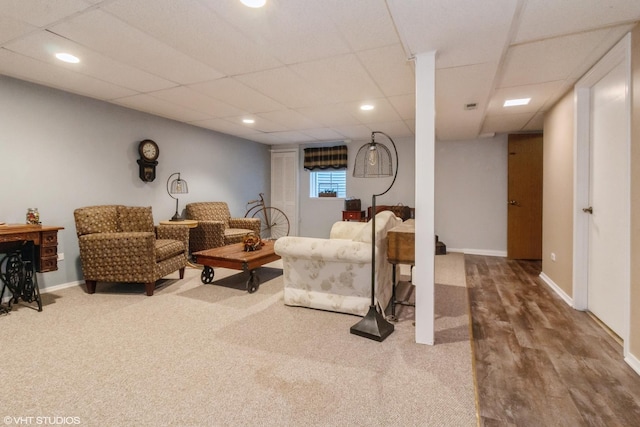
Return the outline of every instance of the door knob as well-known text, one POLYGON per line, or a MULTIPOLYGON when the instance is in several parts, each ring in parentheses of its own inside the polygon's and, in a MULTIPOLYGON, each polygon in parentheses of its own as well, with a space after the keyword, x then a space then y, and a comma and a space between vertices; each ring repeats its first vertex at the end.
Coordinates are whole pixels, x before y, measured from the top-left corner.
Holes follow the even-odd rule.
POLYGON ((509 203, 509 205, 515 206, 519 206, 519 203, 515 200, 511 200, 507 203, 509 203))
POLYGON ((591 207, 587 207, 589 208, 582 208, 583 212, 591 214, 593 214, 593 208, 591 207))

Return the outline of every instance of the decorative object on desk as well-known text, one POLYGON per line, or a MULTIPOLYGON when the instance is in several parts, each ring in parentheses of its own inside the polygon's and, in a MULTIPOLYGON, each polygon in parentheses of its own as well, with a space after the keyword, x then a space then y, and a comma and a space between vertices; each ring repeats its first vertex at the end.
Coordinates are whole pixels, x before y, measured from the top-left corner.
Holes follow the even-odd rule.
MULTIPOLYGON (((390 136, 380 131, 372 131, 371 136, 371 142, 364 145, 358 150, 354 165, 353 176, 357 178, 376 178, 393 176, 392 182, 384 192, 372 195, 372 211, 376 212, 376 197, 386 194, 394 184, 397 177, 398 167, 398 155, 396 145, 390 136), (376 134, 380 134, 386 137, 392 145, 395 153, 396 168, 393 172, 393 163, 390 150, 384 145, 375 141, 376 134)), ((381 342, 394 331, 394 326, 385 319, 384 314, 377 311, 375 304, 375 262, 371 263, 371 301, 368 313, 361 321, 351 327, 350 333, 381 342)), ((376 215, 372 215, 372 242, 375 242, 375 232, 376 228, 375 221, 376 215)), ((372 260, 375 260, 376 245, 372 243, 372 260)))
POLYGON ((263 246, 260 236, 254 233, 247 233, 243 239, 244 249, 246 252, 250 252, 258 250, 263 246))
POLYGON ((333 190, 324 190, 319 193, 318 194, 319 197, 337 197, 337 191, 333 190))
POLYGON ((153 141, 149 139, 145 139, 139 143, 138 151, 141 158, 136 161, 139 165, 139 177, 144 182, 152 182, 156 176, 156 167, 158 163, 159 151, 158 145, 153 141))
POLYGON ((345 202, 344 209, 346 211, 361 211, 361 203, 360 199, 350 198, 346 198, 344 204, 345 202))
POLYGON ((37 225, 41 224, 40 220, 40 216, 37 208, 28 208, 26 215, 26 223, 28 224, 37 225))
POLYGON ((188 185, 186 181, 181 179, 180 173, 174 173, 169 176, 167 183, 167 191, 170 196, 176 200, 176 210, 174 215, 171 219, 171 221, 178 221, 182 220, 182 219, 178 211, 178 198, 173 196, 173 194, 188 194, 188 185), (179 176, 171 182, 171 178, 175 175, 179 176))

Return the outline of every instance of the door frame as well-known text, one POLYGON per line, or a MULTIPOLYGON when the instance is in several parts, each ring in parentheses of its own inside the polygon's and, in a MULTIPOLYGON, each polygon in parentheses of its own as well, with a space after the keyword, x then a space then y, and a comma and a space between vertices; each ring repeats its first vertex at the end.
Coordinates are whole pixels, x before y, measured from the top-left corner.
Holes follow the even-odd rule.
MULTIPOLYGON (((626 130, 626 148, 630 155, 631 133, 630 125, 631 109, 630 84, 631 80, 631 35, 627 34, 583 77, 577 82, 574 93, 575 111, 574 156, 573 245, 573 308, 584 311, 588 309, 588 290, 589 216, 581 210, 589 205, 590 191, 590 139, 591 117, 590 111, 591 91, 593 86, 613 69, 620 61, 624 61, 626 70, 626 109, 630 124, 626 130)), ((624 259, 624 269, 626 300, 623 306, 624 312, 624 330, 622 338, 624 342, 624 355, 627 356, 629 351, 630 293, 630 232, 627 237, 620 245, 621 252, 624 259)), ((621 220, 625 222, 625 228, 630 231, 630 220, 631 216, 629 203, 627 211, 623 213, 621 220)), ((626 179, 630 188, 630 160, 626 179)))

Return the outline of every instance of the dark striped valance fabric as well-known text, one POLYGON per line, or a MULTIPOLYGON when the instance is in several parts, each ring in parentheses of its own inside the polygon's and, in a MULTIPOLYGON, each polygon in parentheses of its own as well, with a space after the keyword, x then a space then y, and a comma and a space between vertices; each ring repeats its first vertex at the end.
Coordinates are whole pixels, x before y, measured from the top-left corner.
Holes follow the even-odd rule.
POLYGON ((347 169, 348 165, 347 160, 347 154, 348 152, 346 144, 341 146, 314 148, 304 148, 304 170, 318 170, 331 169, 340 170, 347 169))

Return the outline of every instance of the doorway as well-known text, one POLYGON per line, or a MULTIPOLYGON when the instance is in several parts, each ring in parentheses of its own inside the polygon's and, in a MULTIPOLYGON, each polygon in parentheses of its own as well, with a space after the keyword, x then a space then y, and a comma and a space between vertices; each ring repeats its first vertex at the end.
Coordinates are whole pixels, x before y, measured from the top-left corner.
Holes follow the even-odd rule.
POLYGON ((508 203, 507 230, 507 257, 513 259, 524 259, 537 260, 542 258, 542 223, 543 147, 542 134, 514 134, 508 136, 508 203))
POLYGON ((576 85, 577 107, 576 201, 574 212, 574 254, 574 304, 576 308, 590 311, 624 341, 624 352, 628 352, 629 299, 630 289, 630 178, 629 158, 630 150, 630 68, 629 63, 630 37, 626 36, 576 85))

